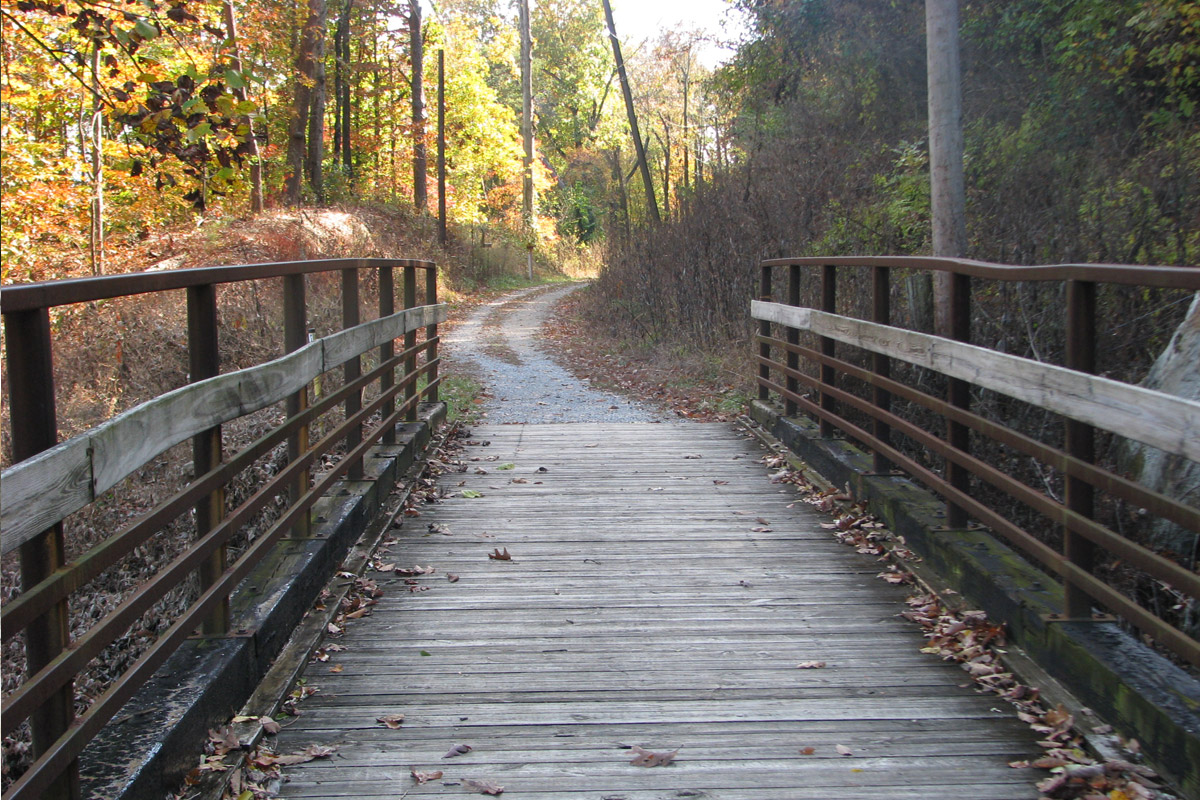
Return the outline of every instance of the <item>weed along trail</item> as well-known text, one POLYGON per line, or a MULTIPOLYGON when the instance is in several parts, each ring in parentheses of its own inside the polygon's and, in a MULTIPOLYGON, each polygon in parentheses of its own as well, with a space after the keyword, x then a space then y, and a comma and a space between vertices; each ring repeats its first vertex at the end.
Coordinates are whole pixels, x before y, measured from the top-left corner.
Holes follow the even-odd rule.
POLYGON ((508 294, 477 309, 444 337, 445 351, 452 370, 473 365, 478 378, 485 386, 484 421, 491 423, 656 422, 664 419, 657 412, 621 396, 596 390, 558 365, 545 350, 537 334, 557 303, 581 285, 530 288, 508 294))

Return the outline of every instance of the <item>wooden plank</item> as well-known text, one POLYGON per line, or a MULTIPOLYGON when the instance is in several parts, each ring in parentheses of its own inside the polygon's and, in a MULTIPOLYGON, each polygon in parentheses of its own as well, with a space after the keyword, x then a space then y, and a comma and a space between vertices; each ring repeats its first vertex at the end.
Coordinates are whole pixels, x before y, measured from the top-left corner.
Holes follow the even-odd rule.
POLYGON ((446 319, 445 304, 409 309, 314 342, 279 359, 184 386, 141 404, 35 458, 17 464, 0 474, 4 489, 0 497, 0 545, 6 553, 86 505, 160 453, 206 429, 281 401, 322 373, 355 356, 363 354, 383 341, 446 319))
POLYGON ((1038 753, 1031 734, 993 699, 974 694, 962 669, 922 653, 921 629, 897 618, 906 590, 877 581, 878 561, 835 542, 812 507, 796 501, 795 487, 771 485, 757 445, 713 424, 479 426, 465 455, 467 471, 441 475, 443 489, 458 493, 410 518, 378 560, 403 566, 434 565, 438 572, 413 579, 382 571, 367 574, 384 592, 370 616, 349 621, 329 662, 310 665, 305 679, 318 689, 280 735, 275 748, 287 753, 317 742, 339 747, 336 757, 286 769, 283 797, 472 796, 456 781, 463 777, 497 781, 513 797, 794 798, 1036 798, 1035 774, 1011 769, 1006 762, 1038 753), (622 744, 682 750, 676 765, 655 769, 633 767, 622 744), (447 770, 444 780, 417 787, 407 775, 410 767, 447 770), (387 730, 375 718, 393 712, 407 715, 401 730, 387 730), (456 742, 475 747, 461 759, 440 758, 456 742), (486 558, 495 547, 510 547, 510 563, 486 558), (825 668, 798 670, 798 662, 824 660, 825 668), (772 531, 752 532, 764 514, 772 531), (838 756, 837 743, 855 750, 855 757, 838 756), (482 491, 485 498, 462 497, 463 489, 482 491), (541 485, 509 483, 514 474, 541 485))
POLYGON ((806 330, 948 375, 1186 458, 1200 462, 1200 402, 948 339, 809 309, 753 300, 752 317, 806 330))

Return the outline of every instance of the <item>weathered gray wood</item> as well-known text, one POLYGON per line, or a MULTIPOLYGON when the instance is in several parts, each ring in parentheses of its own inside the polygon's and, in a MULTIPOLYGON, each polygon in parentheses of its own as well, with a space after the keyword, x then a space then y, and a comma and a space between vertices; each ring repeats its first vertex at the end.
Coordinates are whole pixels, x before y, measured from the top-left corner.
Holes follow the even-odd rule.
POLYGON ((446 319, 446 305, 416 307, 332 335, 272 361, 184 386, 140 405, 32 459, 14 466, 0 474, 0 546, 5 554, 64 517, 84 507, 155 456, 206 429, 270 405, 295 392, 322 373, 378 346, 381 342, 446 319))
POLYGON ((809 309, 754 300, 751 313, 754 318, 806 330, 951 376, 1192 460, 1200 462, 1200 402, 947 339, 809 309))
POLYGON ((875 579, 880 563, 835 542, 822 517, 797 499, 794 487, 770 484, 756 444, 736 437, 724 425, 506 426, 476 427, 466 454, 468 472, 443 474, 442 487, 458 493, 407 521, 379 562, 437 567, 435 574, 411 578, 380 570, 367 573, 384 591, 370 616, 350 621, 329 661, 309 664, 306 683, 319 688, 280 735, 276 749, 289 753, 313 743, 338 746, 335 757, 285 769, 284 797, 422 796, 475 797, 456 782, 464 777, 504 784, 506 797, 625 798, 701 797, 746 800, 793 798, 1035 798, 1038 773, 1010 769, 1006 762, 1038 753, 1031 734, 995 699, 974 694, 964 671, 918 651, 924 643, 918 628, 897 618, 905 591, 875 579), (682 748, 674 766, 650 769, 629 765, 631 743, 657 750, 682 748), (409 768, 446 771, 443 780, 417 787, 408 776, 409 768), (394 712, 407 715, 401 730, 386 730, 375 719, 394 712), (475 748, 462 758, 440 758, 457 742, 475 748), (486 558, 495 547, 509 547, 511 563, 486 558), (754 531, 757 515, 769 519, 771 531, 754 531), (810 659, 827 662, 821 669, 796 669, 810 659), (854 757, 838 756, 837 744, 853 749, 854 757), (542 484, 511 484, 514 475, 542 484), (484 492, 481 498, 462 497, 465 489, 484 492))

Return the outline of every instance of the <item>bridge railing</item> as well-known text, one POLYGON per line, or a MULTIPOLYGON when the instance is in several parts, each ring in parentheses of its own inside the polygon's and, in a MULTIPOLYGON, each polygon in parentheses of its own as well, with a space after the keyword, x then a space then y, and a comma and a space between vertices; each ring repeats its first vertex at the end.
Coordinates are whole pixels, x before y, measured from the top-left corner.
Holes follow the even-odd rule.
POLYGON ((394 442, 397 423, 416 420, 418 402, 438 398, 438 324, 446 319, 446 306, 438 304, 437 270, 432 262, 401 259, 338 259, 148 272, 4 287, 0 302, 4 323, 13 466, 0 475, 0 540, 4 555, 18 549, 23 590, 0 610, 5 643, 23 633, 27 664, 26 679, 4 701, 2 729, 6 737, 28 721, 32 729, 35 762, 4 794, 5 799, 77 795, 77 758, 85 745, 186 639, 196 632, 224 635, 230 626, 230 593, 289 531, 306 534, 312 505, 341 477, 361 478, 363 455, 373 444, 394 442), (64 442, 58 443, 50 308, 125 296, 186 291, 189 384, 154 398, 64 442), (193 480, 119 531, 68 562, 62 523, 167 449, 192 439, 193 480), (267 279, 282 281, 283 357, 222 375, 218 347, 217 295, 221 286, 267 279), (194 513, 196 535, 186 548, 78 639, 70 641, 68 604, 72 595, 176 520, 194 513), (169 592, 195 575, 199 577, 199 597, 84 711, 76 716, 73 684, 78 674, 169 592), (340 273, 342 330, 310 342, 306 274, 340 273), (287 418, 228 459, 222 456, 221 424, 281 402, 287 418), (286 441, 288 463, 236 507, 227 510, 224 489, 234 477, 286 441), (281 497, 288 498, 277 518, 235 558, 226 546, 242 527, 281 497), (377 275, 378 318, 360 322, 360 274, 377 275), (309 386, 324 373, 341 368, 341 387, 310 399, 309 386), (363 375, 362 357, 375 351, 378 366, 363 375), (319 421, 329 432, 310 442, 310 431, 319 421), (402 277, 400 310, 396 311, 396 272, 402 277), (379 390, 364 404, 364 391, 375 382, 379 390), (316 462, 322 471, 315 481, 311 473, 316 462), (329 467, 339 446, 344 454, 329 467))
POLYGON ((1118 615, 1195 666, 1200 666, 1200 642, 1094 574, 1101 550, 1185 595, 1191 603, 1200 602, 1200 574, 1141 545, 1097 519, 1097 492, 1194 532, 1200 531, 1200 510, 1146 487, 1096 463, 1096 433, 1106 431, 1192 461, 1200 461, 1200 403, 1096 375, 1097 286, 1107 284, 1200 291, 1200 268, 1082 265, 1020 267, 961 260, 908 257, 817 257, 767 260, 761 264, 761 299, 752 302, 752 317, 759 321, 759 400, 779 396, 788 417, 802 411, 819 421, 821 436, 846 435, 873 453, 875 473, 899 468, 945 499, 947 528, 963 528, 975 519, 1061 578, 1065 589, 1062 619, 1092 619, 1097 607, 1118 615), (1066 283, 1065 365, 1054 365, 971 344, 972 280, 1066 283), (893 326, 891 303, 895 271, 948 273, 951 287, 947 337, 893 326), (972 393, 991 392, 1061 415, 1065 436, 1060 447, 972 411, 972 393), (1063 477, 1063 496, 1037 489, 971 452, 972 436, 1026 456, 1063 477), (984 485, 1033 511, 1043 527, 1060 527, 1062 544, 1059 550, 1017 522, 982 498, 984 485), (869 320, 837 313, 839 273, 869 271, 869 320), (891 377, 897 360, 941 375, 946 386, 944 397, 891 377), (785 302, 774 302, 777 271, 784 271, 785 302), (893 413, 894 400, 922 409, 920 415, 893 413), (801 345, 802 331, 816 338, 815 347, 801 345), (801 294, 816 298, 811 307, 801 306, 801 294), (916 416, 934 423, 917 425, 916 416))

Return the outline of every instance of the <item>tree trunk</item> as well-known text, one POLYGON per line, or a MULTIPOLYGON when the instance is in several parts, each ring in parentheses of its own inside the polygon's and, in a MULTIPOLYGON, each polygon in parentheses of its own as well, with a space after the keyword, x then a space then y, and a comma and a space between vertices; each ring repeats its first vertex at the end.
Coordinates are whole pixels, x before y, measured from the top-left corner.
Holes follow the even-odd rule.
POLYGON ((616 32, 610 0, 603 0, 603 6, 609 31, 610 39, 625 102, 628 119, 646 194, 648 212, 653 223, 658 224, 661 220, 643 142, 641 138, 629 83, 616 32))
MULTIPOLYGON (((261 213, 264 207, 262 164, 251 115, 243 115, 242 122, 247 128, 247 147, 250 164, 251 187, 250 192, 250 205, 252 213, 261 213)), ((230 43, 232 54, 231 66, 240 74, 243 69, 235 15, 232 0, 225 0, 223 4, 223 14, 227 38, 230 43)), ((248 100, 245 87, 232 89, 239 102, 248 100)))
POLYGON ((341 123, 342 142, 341 153, 343 171, 349 179, 353 179, 353 153, 351 145, 352 96, 352 73, 350 68, 351 58, 351 29, 353 0, 346 0, 344 17, 345 21, 343 40, 343 62, 344 78, 341 103, 342 118, 341 123))
POLYGON ((534 219, 533 147, 532 68, 531 64, 532 50, 531 25, 529 0, 519 0, 520 56, 522 95, 522 108, 521 129, 523 144, 523 180, 522 203, 523 222, 527 231, 532 231, 534 219))
POLYGON ((89 137, 91 141, 91 150, 90 159, 92 190, 90 230, 90 258, 93 275, 101 275, 104 271, 105 252, 104 231, 104 203, 103 148, 103 130, 99 88, 99 59, 101 44, 99 39, 94 39, 91 61, 91 70, 93 85, 93 98, 89 137))
POLYGON ((285 185, 286 202, 290 205, 300 205, 302 198, 302 185, 305 172, 305 139, 309 126, 310 109, 317 70, 318 53, 323 53, 323 41, 326 10, 325 0, 308 0, 309 15, 302 30, 297 55, 297 75, 292 112, 289 122, 287 160, 289 171, 285 185))
MULTIPOLYGON (((926 0, 929 138, 933 247, 934 257, 962 258, 966 252, 965 196, 963 169, 963 146, 961 80, 959 53, 959 0, 926 0)), ((934 329, 940 335, 950 335, 950 299, 952 274, 938 271, 934 277, 934 329)))
POLYGON ((325 33, 328 15, 325 0, 311 0, 310 9, 318 1, 320 5, 318 32, 313 49, 314 63, 313 84, 310 109, 307 157, 310 183, 317 203, 324 203, 323 171, 325 116, 327 97, 325 58, 325 33))
POLYGON ((418 0, 409 0, 409 20, 411 75, 411 97, 413 146, 414 206, 421 215, 427 212, 428 199, 427 194, 427 159, 425 137, 425 108, 423 88, 423 36, 421 10, 418 0))

